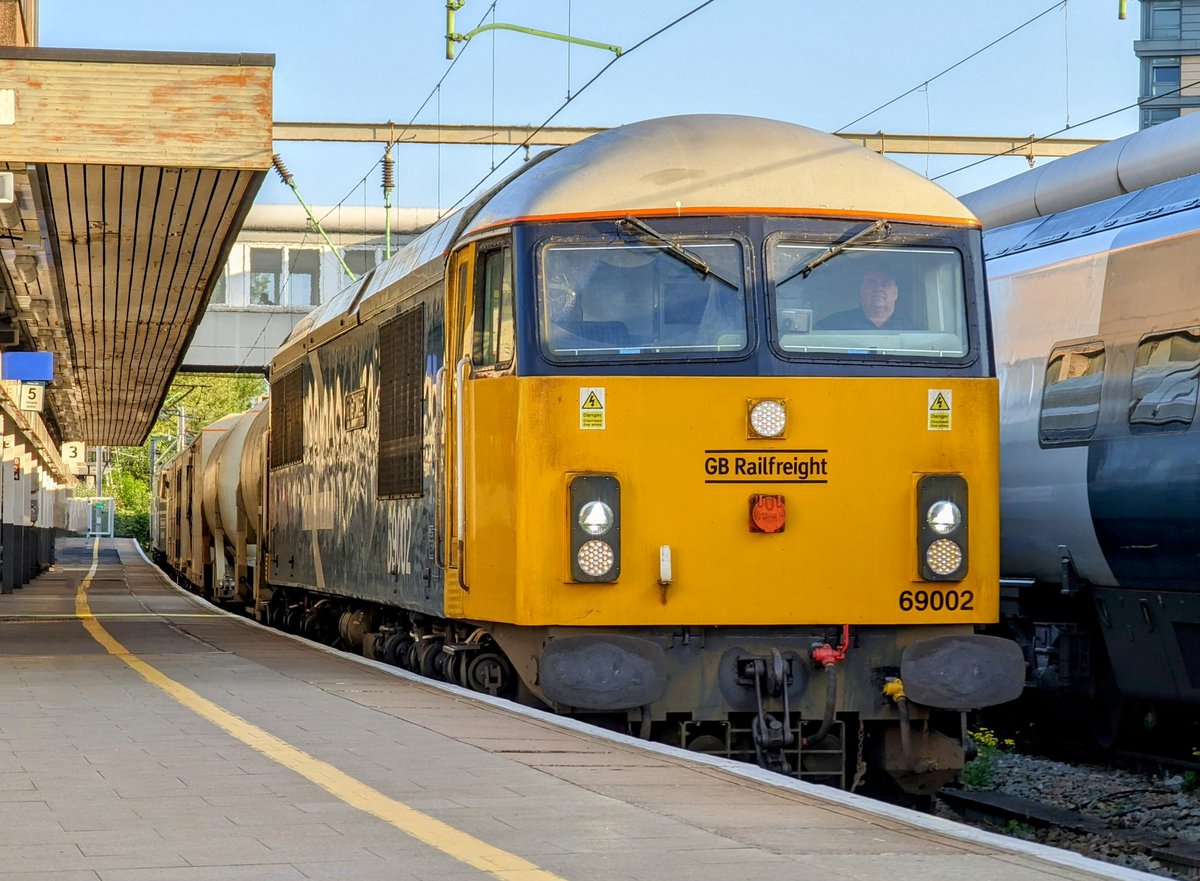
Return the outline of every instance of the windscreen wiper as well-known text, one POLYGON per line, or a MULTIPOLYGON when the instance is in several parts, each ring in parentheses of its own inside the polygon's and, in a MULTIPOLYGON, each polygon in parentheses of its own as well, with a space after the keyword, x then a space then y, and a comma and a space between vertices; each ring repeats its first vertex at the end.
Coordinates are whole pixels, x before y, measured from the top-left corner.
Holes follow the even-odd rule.
POLYGON ((882 238, 886 238, 890 231, 890 223, 886 220, 880 219, 856 233, 841 243, 831 246, 819 255, 806 263, 803 267, 775 283, 777 289, 797 277, 807 278, 815 268, 843 252, 856 242, 878 231, 882 231, 882 238))
POLYGON ((653 244, 694 269, 706 278, 710 276, 736 291, 740 290, 740 286, 728 280, 713 270, 707 262, 693 252, 686 249, 654 229, 638 218, 628 214, 625 218, 616 222, 617 228, 629 227, 641 233, 644 238, 649 238, 653 244))

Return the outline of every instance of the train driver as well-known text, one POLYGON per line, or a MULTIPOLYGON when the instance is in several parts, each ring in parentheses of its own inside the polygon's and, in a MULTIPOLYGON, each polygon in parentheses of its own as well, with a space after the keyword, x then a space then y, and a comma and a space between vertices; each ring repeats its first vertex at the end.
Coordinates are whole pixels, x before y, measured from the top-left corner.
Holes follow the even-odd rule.
POLYGON ((885 270, 871 269, 864 275, 859 288, 859 307, 829 315, 816 324, 817 330, 912 330, 911 322, 896 313, 895 309, 899 291, 895 278, 885 270))

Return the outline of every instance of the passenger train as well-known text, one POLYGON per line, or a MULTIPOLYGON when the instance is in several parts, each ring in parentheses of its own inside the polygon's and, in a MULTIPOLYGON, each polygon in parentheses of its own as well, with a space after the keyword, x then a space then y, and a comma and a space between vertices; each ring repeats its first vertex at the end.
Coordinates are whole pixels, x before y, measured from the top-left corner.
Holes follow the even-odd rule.
POLYGON ((1183 722, 1194 736, 1200 690, 1200 430, 1196 420, 1200 367, 1200 174, 991 230, 984 237, 1001 385, 1002 607, 1006 631, 1021 640, 1030 664, 1030 686, 1050 705, 1088 719, 1098 742, 1110 746, 1118 736, 1183 722))
POLYGON ((158 558, 186 584, 262 619, 434 677, 688 747, 851 788, 881 784, 921 797, 953 778, 964 762, 965 710, 1011 700, 1022 690, 1023 658, 1013 642, 974 633, 999 616, 997 388, 978 221, 957 200, 923 178, 842 139, 784 122, 733 116, 683 116, 630 124, 534 159, 478 201, 441 221, 302 321, 271 362, 269 403, 211 426, 161 473, 158 558), (883 293, 867 293, 866 277, 883 278, 883 293))

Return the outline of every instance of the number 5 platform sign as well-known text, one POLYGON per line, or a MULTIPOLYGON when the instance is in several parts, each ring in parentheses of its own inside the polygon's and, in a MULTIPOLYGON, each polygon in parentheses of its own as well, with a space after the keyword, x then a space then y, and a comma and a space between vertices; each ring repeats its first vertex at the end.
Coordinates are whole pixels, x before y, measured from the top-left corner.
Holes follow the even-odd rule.
POLYGON ((29 381, 30 382, 21 382, 19 395, 21 411, 42 412, 44 407, 45 383, 29 381))

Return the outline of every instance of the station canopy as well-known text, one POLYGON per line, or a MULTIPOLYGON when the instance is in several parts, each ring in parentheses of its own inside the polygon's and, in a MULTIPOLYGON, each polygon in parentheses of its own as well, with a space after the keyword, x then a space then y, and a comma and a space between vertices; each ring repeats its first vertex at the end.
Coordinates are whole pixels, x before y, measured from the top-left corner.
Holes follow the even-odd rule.
POLYGON ((140 445, 148 434, 246 214, 272 161, 272 56, 108 51, 0 47, 0 170, 13 174, 14 200, 6 206, 0 193, 0 342, 8 326, 16 330, 18 348, 52 352, 56 361, 55 379, 46 388, 46 422, 56 423, 60 439, 107 445, 140 445))

